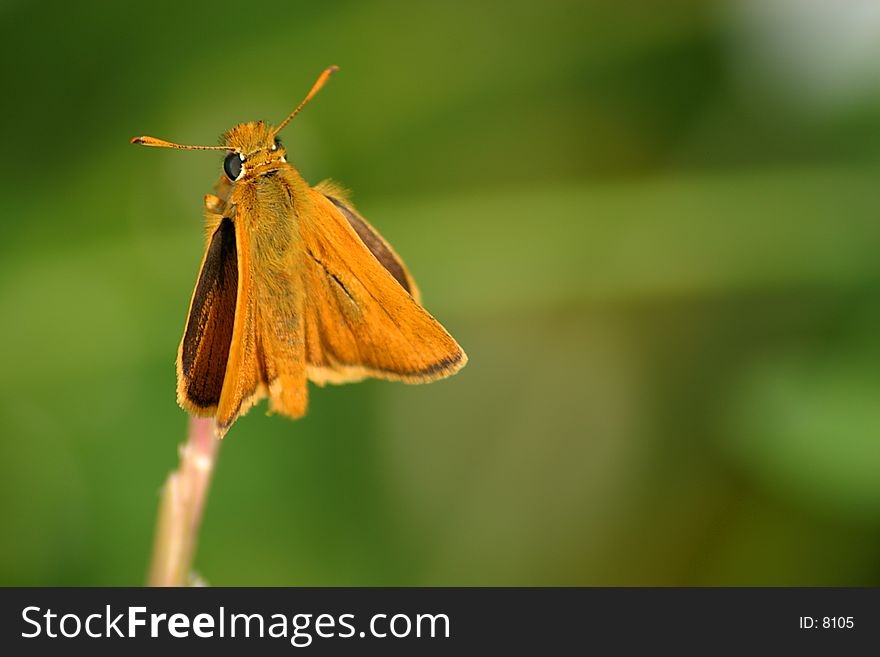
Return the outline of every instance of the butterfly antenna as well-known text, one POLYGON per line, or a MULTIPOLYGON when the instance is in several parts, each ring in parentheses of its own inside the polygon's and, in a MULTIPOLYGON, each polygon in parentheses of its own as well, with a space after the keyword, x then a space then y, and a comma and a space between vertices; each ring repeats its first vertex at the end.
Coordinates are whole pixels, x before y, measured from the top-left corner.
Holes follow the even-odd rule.
POLYGON ((339 70, 338 66, 333 65, 323 71, 315 83, 302 102, 296 108, 273 132, 273 136, 277 134, 318 92, 324 85, 330 76, 335 72, 339 70))
POLYGON ((235 151, 235 148, 230 146, 206 146, 184 145, 170 142, 160 139, 148 136, 139 136, 131 139, 130 143, 148 146, 193 150, 218 150, 235 151))

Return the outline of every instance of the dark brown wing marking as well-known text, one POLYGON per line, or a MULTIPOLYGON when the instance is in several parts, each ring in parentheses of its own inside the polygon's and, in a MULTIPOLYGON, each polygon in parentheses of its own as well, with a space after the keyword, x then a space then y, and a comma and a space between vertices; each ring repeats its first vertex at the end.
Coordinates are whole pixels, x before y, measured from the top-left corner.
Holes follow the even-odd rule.
POLYGON ((181 378, 179 391, 196 408, 209 409, 216 407, 220 399, 232 337, 236 304, 238 277, 235 231, 231 220, 223 219, 213 236, 206 253, 192 301, 187 324, 180 350, 181 378))
POLYGON ((413 293, 411 282, 404 267, 385 241, 366 221, 344 203, 333 196, 325 195, 343 214, 364 244, 389 273, 394 277, 407 292, 413 293))

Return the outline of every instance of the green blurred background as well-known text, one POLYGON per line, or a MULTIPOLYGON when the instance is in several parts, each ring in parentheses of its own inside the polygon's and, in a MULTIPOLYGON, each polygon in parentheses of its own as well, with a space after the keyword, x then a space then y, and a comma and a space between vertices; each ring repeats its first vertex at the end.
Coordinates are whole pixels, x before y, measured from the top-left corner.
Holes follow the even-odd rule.
POLYGON ((734 2, 482 2, 188 3, 151 0, 139 3, 3 3, 0 12, 3 78, 0 273, 0 585, 129 585, 144 582, 161 483, 175 464, 187 417, 175 404, 174 358, 203 250, 201 200, 220 173, 217 155, 136 148, 126 142, 136 133, 205 144, 239 121, 285 117, 327 64, 342 70, 284 133, 291 159, 312 184, 331 176, 352 189, 359 208, 407 260, 429 307, 469 352, 470 365, 454 378, 425 387, 373 382, 312 390, 309 416, 296 423, 255 410, 235 425, 223 444, 196 560, 197 571, 213 585, 879 585, 880 570, 880 6, 871 1, 753 0, 734 2))

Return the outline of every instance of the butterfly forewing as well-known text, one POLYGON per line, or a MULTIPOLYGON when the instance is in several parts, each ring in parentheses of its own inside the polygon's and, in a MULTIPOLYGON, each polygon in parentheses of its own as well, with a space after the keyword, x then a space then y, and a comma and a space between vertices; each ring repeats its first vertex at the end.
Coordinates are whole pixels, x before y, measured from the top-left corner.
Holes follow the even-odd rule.
POLYGON ((238 288, 233 329, 223 385, 215 416, 216 431, 222 435, 239 415, 244 413, 266 394, 257 321, 259 298, 255 293, 254 281, 260 274, 253 266, 252 239, 248 229, 247 222, 243 220, 241 208, 236 208, 235 231, 237 244, 238 288))
POLYGON ((337 189, 334 184, 326 181, 314 187, 335 205, 349 223, 363 243, 380 263, 417 302, 420 300, 420 293, 412 277, 401 259, 387 242, 364 218, 359 215, 345 198, 341 190, 337 189))
MULTIPOLYGON (((393 268, 386 267, 362 239, 338 205, 316 190, 311 190, 313 211, 300 219, 305 254, 304 263, 306 355, 309 378, 318 383, 338 383, 352 381, 369 376, 413 382, 424 382, 445 377, 460 369, 466 363, 466 356, 455 341, 432 316, 417 303, 394 274, 393 268)), ((378 238, 400 268, 406 281, 411 280, 402 263, 384 241, 378 238)))
POLYGON ((227 218, 219 223, 209 242, 203 261, 199 278, 192 297, 190 310, 178 357, 178 397, 180 404, 197 415, 212 415, 220 400, 232 338, 238 285, 237 249, 234 226, 227 218))

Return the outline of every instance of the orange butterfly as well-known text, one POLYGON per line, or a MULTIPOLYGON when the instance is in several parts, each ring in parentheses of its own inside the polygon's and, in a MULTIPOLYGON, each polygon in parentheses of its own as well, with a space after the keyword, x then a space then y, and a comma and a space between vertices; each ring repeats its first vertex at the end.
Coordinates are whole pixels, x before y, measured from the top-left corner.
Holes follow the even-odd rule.
POLYGON ((214 417, 216 433, 222 437, 234 421, 264 396, 269 396, 270 410, 298 419, 307 409, 307 379, 317 384, 354 382, 369 376, 420 384, 446 377, 464 367, 468 359, 458 344, 420 304, 418 289, 402 261, 379 233, 356 212, 342 190, 328 181, 311 188, 286 158, 286 151, 275 136, 324 85, 336 66, 324 71, 302 102, 276 129, 263 122, 241 123, 223 135, 221 146, 186 146, 146 136, 133 138, 131 143, 170 148, 228 151, 215 194, 205 195, 207 244, 177 358, 177 402, 192 415, 214 417))

